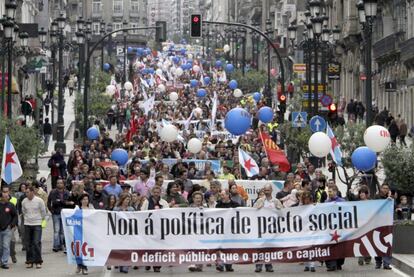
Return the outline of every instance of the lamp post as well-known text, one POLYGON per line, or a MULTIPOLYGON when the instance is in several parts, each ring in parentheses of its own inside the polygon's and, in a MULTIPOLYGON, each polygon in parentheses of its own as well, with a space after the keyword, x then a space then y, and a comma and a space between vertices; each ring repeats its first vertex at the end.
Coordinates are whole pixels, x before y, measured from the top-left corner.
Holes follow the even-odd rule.
MULTIPOLYGON (((105 44, 105 40, 103 40, 101 47, 102 47, 101 50, 101 68, 103 72, 104 69, 104 52, 105 44)), ((105 29, 106 25, 104 21, 102 20, 100 23, 100 34, 102 37, 105 33, 105 29)))
POLYGON ((52 69, 52 84, 51 88, 49 92, 51 101, 51 123, 53 127, 55 123, 55 104, 54 106, 55 100, 54 95, 54 91, 56 87, 56 69, 55 71, 56 65, 56 59, 57 39, 57 29, 58 29, 56 21, 53 21, 51 27, 50 37, 51 41, 51 49, 52 69))
POLYGON ((371 58, 372 44, 372 29, 374 21, 376 17, 377 11, 377 0, 360 0, 356 5, 358 9, 358 13, 359 21, 362 27, 364 40, 365 40, 365 63, 366 73, 365 88, 366 122, 366 127, 370 127, 373 122, 372 99, 372 62, 371 58))
POLYGON ((58 67, 59 68, 58 73, 58 79, 59 83, 58 88, 58 112, 57 133, 57 140, 55 146, 55 150, 61 149, 62 153, 66 153, 66 146, 64 142, 64 98, 63 75, 63 32, 65 27, 66 21, 64 14, 62 14, 57 18, 58 28, 58 34, 59 38, 58 47, 59 62, 58 67))
MULTIPOLYGON (((8 72, 7 76, 8 80, 7 85, 7 115, 10 120, 12 117, 12 65, 13 45, 13 41, 15 25, 15 15, 17 7, 16 1, 12 0, 5 4, 5 8, 6 12, 3 22, 4 42, 4 48, 7 52, 8 64, 8 72)), ((2 72, 2 93, 1 110, 3 114, 3 110, 5 101, 5 55, 3 55, 2 72)))
POLYGON ((245 76, 246 64, 246 40, 247 30, 243 28, 241 28, 240 33, 241 33, 242 47, 242 75, 245 76))
MULTIPOLYGON (((267 54, 267 84, 266 93, 267 103, 266 103, 270 108, 271 106, 272 101, 271 84, 271 47, 272 46, 268 45, 267 54)), ((268 18, 266 21, 266 35, 268 35, 273 41, 272 32, 273 34, 271 27, 271 20, 268 18)))
MULTIPOLYGON (((127 57, 127 39, 128 31, 126 30, 127 31, 123 31, 124 47, 124 56, 123 71, 124 75, 123 76, 123 83, 122 88, 126 81, 127 71, 126 65, 127 57)), ((128 28, 128 23, 129 22, 125 21, 123 23, 123 28, 124 30, 128 28)))
MULTIPOLYGON (((107 46, 107 50, 109 58, 110 61, 112 54, 112 36, 109 36, 108 39, 107 46)), ((106 32, 108 33, 112 32, 112 23, 108 23, 106 27, 106 32)))
POLYGON ((84 28, 84 23, 85 23, 82 17, 79 17, 77 21, 76 20, 77 26, 77 30, 76 35, 77 41, 79 48, 79 56, 78 75, 79 75, 78 80, 78 92, 81 92, 82 81, 83 71, 84 58, 85 44, 84 46, 85 40, 85 36, 83 32, 84 28))
POLYGON ((323 19, 319 16, 319 12, 314 15, 316 16, 311 19, 313 32, 314 36, 314 75, 313 96, 313 115, 317 115, 319 110, 319 106, 318 87, 319 83, 318 68, 318 54, 319 56, 318 50, 320 46, 319 40, 322 32, 322 27, 323 19))

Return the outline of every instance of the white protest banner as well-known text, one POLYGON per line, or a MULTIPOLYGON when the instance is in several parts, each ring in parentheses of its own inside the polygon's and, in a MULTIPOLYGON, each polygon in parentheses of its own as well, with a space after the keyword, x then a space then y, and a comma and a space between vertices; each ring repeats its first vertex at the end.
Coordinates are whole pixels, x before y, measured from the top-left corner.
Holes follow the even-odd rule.
POLYGON ((261 263, 319 261, 348 257, 371 256, 390 256, 392 244, 393 200, 370 200, 368 201, 338 202, 301 206, 278 210, 262 208, 213 209, 181 208, 164 209, 136 212, 117 212, 101 210, 63 209, 62 216, 67 252, 68 263, 82 263, 87 266, 104 266, 108 265, 129 266, 154 266, 225 263, 261 263))

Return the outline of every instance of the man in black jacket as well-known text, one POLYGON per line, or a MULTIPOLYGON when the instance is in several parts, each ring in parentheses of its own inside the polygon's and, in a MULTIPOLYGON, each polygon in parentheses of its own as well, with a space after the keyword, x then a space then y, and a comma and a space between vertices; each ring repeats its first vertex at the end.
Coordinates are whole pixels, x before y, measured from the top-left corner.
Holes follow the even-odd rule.
POLYGON ((56 184, 56 188, 51 191, 48 197, 47 206, 52 215, 54 233, 53 246, 53 251, 58 252, 64 248, 64 236, 62 223, 61 218, 61 210, 66 207, 69 196, 69 191, 66 190, 63 179, 58 179, 56 184))
POLYGON ((103 189, 103 185, 100 183, 95 183, 94 190, 94 191, 92 195, 91 202, 93 205, 95 209, 105 209, 107 204, 107 201, 108 197, 106 193, 103 189))
POLYGON ((10 255, 10 245, 12 234, 12 228, 18 225, 18 220, 17 212, 13 204, 9 202, 8 188, 4 187, 3 186, 0 198, 0 256, 1 260, 0 261, 0 267, 3 269, 9 269, 8 262, 8 258, 10 255))
MULTIPOLYGON (((220 194, 220 198, 221 198, 217 203, 216 208, 236 208, 240 206, 239 203, 235 202, 236 201, 231 200, 231 196, 229 190, 222 190, 220 194)), ((216 270, 221 272, 224 271, 224 267, 225 268, 227 272, 232 272, 235 270, 232 268, 232 264, 226 264, 220 263, 216 266, 216 270)))

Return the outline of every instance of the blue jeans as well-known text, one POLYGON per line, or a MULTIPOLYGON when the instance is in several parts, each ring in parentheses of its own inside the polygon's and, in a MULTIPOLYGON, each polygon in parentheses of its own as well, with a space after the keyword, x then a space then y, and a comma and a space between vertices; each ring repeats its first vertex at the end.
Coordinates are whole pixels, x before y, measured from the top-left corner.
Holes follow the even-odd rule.
POLYGON ((376 265, 380 267, 381 265, 386 266, 390 266, 390 265, 392 261, 392 257, 390 256, 385 256, 381 257, 375 257, 375 259, 376 265))
POLYGON ((1 231, 0 232, 0 249, 1 265, 7 265, 8 261, 8 257, 10 256, 10 244, 12 235, 12 231, 8 226, 5 230, 1 231))
POLYGON ((27 225, 25 225, 25 229, 26 251, 26 264, 30 264, 34 263, 37 264, 41 264, 43 261, 41 255, 41 243, 42 229, 40 225, 33 226, 27 225))
POLYGON ((54 233, 53 240, 53 249, 58 250, 62 249, 64 241, 63 224, 62 226, 61 215, 59 214, 52 214, 53 226, 54 233))

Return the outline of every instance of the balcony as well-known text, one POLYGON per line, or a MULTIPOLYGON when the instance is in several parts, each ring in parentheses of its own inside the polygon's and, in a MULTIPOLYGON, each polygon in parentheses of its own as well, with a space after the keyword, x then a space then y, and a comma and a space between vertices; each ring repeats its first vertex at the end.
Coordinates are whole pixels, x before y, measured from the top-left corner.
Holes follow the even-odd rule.
POLYGON ((396 53, 398 50, 398 42, 397 38, 395 34, 392 34, 376 42, 373 46, 373 50, 374 58, 377 60, 389 55, 396 53))
POLYGON ((139 17, 139 10, 137 9, 131 9, 129 12, 130 17, 137 18, 139 17))
POLYGON ((355 16, 348 16, 343 23, 342 34, 342 35, 344 39, 350 36, 354 36, 359 34, 360 30, 359 29, 359 22, 357 17, 355 16))
POLYGON ((113 17, 118 18, 120 17, 121 19, 123 16, 123 9, 114 9, 113 12, 113 17))
POLYGON ((401 52, 400 56, 401 62, 411 61, 414 60, 414 37, 410 38, 411 39, 406 40, 400 44, 400 52, 401 52))

